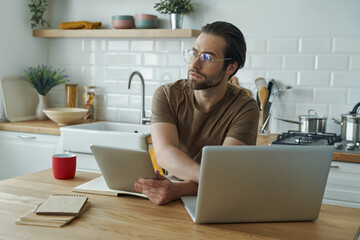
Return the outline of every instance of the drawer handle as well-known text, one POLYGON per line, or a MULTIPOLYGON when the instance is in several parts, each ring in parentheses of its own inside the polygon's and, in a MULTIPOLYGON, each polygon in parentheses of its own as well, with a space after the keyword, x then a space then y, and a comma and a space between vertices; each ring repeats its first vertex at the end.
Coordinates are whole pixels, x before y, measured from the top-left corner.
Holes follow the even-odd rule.
POLYGON ((36 137, 34 136, 28 136, 18 135, 17 137, 21 139, 36 139, 36 137))
POLYGON ((331 165, 330 168, 332 168, 336 169, 341 168, 339 166, 335 165, 331 165))

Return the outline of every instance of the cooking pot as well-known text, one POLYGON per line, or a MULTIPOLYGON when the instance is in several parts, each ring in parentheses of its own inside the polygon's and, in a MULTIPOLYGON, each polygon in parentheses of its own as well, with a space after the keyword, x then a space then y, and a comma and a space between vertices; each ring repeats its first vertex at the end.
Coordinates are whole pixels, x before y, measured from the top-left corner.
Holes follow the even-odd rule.
POLYGON ((332 118, 333 122, 342 126, 341 129, 341 137, 345 140, 355 142, 360 141, 360 116, 357 112, 360 106, 360 102, 355 105, 353 109, 350 113, 344 114, 341 115, 342 119, 341 122, 337 120, 334 118, 332 118))
POLYGON ((313 109, 309 109, 307 115, 298 115, 299 121, 295 121, 284 119, 276 118, 274 119, 280 120, 286 122, 297 124, 299 125, 299 131, 303 132, 304 133, 325 133, 326 129, 326 123, 327 117, 325 116, 317 116, 317 112, 313 109), (309 114, 313 111, 314 115, 309 114))

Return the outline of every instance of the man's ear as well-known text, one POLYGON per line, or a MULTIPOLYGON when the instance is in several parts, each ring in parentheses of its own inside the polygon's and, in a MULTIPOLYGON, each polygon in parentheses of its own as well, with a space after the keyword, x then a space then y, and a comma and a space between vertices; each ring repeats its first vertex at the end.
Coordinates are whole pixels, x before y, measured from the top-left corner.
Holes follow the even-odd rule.
POLYGON ((226 75, 229 76, 233 74, 237 69, 238 68, 238 64, 237 62, 233 62, 229 64, 226 71, 226 75))

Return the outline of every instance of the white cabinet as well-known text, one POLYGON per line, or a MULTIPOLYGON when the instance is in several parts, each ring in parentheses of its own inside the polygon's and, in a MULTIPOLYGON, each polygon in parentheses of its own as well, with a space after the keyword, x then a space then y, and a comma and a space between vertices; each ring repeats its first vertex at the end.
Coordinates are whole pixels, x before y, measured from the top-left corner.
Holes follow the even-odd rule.
POLYGON ((333 160, 328 179, 323 202, 328 204, 332 204, 350 207, 360 208, 360 164, 353 163, 339 162, 334 161, 333 160))
POLYGON ((0 131, 0 180, 30 173, 50 168, 52 167, 52 154, 60 152, 59 143, 60 136, 41 134, 6 131, 0 131))

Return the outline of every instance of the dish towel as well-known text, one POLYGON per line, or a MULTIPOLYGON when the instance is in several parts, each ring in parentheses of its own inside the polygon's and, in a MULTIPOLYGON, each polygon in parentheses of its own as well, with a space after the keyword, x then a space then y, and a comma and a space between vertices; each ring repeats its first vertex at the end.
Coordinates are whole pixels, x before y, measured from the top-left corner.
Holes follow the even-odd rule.
POLYGON ((77 21, 73 22, 64 22, 59 24, 60 29, 97 29, 101 28, 102 23, 100 22, 96 22, 80 21, 77 21))

